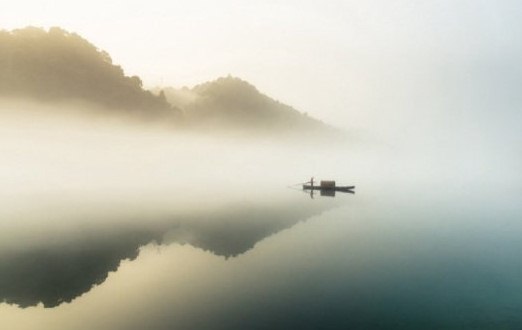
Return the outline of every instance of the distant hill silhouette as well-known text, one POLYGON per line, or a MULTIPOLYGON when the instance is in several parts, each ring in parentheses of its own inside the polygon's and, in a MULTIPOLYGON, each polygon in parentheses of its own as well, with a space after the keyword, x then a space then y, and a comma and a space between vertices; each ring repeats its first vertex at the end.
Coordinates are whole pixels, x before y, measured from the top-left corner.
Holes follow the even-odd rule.
POLYGON ((175 106, 183 109, 188 123, 193 126, 252 129, 261 130, 290 130, 298 128, 312 130, 319 130, 328 128, 325 124, 300 112, 289 106, 281 103, 259 92, 254 86, 247 82, 235 77, 228 76, 190 88, 167 88, 163 89, 164 94, 169 102, 175 106))
POLYGON ((143 89, 141 79, 135 76, 131 77, 125 76, 122 68, 113 64, 109 54, 98 49, 86 40, 74 33, 70 33, 60 28, 54 27, 48 30, 32 27, 10 31, 0 30, 0 96, 14 97, 50 101, 78 100, 87 102, 112 109, 120 109, 149 113, 153 116, 164 115, 170 115, 180 112, 168 103, 164 97, 156 95, 143 89))
POLYGON ((315 131, 323 132, 332 128, 319 121, 304 114, 261 93, 252 85, 238 78, 229 76, 188 88, 177 89, 173 88, 156 89, 154 93, 143 88, 141 79, 137 76, 127 77, 120 66, 114 65, 108 53, 99 49, 80 36, 57 27, 46 30, 34 26, 10 31, 0 30, 0 97, 16 98, 50 102, 79 101, 95 105, 119 115, 157 120, 161 121, 183 123, 187 128, 222 129, 230 131, 288 132, 305 131, 309 133, 315 131))

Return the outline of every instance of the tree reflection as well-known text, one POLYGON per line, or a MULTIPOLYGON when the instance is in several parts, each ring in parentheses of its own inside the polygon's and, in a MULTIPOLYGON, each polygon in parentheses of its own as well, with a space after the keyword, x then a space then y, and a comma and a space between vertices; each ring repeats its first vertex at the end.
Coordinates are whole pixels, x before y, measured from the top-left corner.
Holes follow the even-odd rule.
POLYGON ((0 258, 0 300, 23 307, 33 306, 41 303, 48 308, 57 306, 64 302, 68 302, 88 291, 94 286, 103 283, 110 272, 117 270, 121 261, 125 259, 134 260, 138 255, 140 247, 154 241, 164 244, 179 243, 193 246, 227 258, 242 254, 254 247, 256 243, 271 235, 333 207, 335 203, 308 203, 304 205, 285 204, 270 208, 254 204, 243 204, 215 212, 189 215, 179 219, 168 219, 161 225, 152 225, 148 228, 136 229, 123 228, 113 232, 91 233, 73 242, 47 248, 37 248, 4 253, 0 258))

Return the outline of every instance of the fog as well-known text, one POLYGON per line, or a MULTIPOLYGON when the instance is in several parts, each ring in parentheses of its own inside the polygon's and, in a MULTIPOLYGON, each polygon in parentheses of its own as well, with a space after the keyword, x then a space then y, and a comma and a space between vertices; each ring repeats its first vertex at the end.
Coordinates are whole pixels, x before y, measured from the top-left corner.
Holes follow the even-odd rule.
POLYGON ((3 128, 0 132, 0 148, 2 155, 0 166, 0 194, 5 206, 1 209, 2 227, 0 244, 5 250, 22 231, 31 245, 39 241, 40 232, 55 232, 57 238, 65 230, 79 231, 76 221, 100 225, 111 221, 140 222, 147 214, 171 210, 169 203, 175 203, 177 212, 191 213, 203 202, 206 208, 215 208, 243 199, 247 190, 250 199, 265 198, 276 191, 286 191, 314 176, 318 179, 335 179, 341 185, 355 185, 363 192, 366 186, 396 187, 400 189, 432 189, 465 193, 474 190, 492 191, 510 188, 520 192, 521 177, 521 155, 519 130, 513 128, 520 122, 507 122, 502 128, 477 116, 475 122, 462 121, 448 122, 448 128, 436 121, 431 124, 425 122, 403 128, 402 135, 371 130, 352 132, 341 141, 340 137, 321 139, 303 134, 286 139, 278 135, 270 136, 192 132, 165 126, 90 115, 85 106, 63 104, 55 106, 26 102, 16 103, 4 102, 0 114, 3 128), (8 229, 18 228, 17 236, 8 229))
POLYGON ((436 118, 427 118, 387 131, 372 129, 348 131, 346 135, 322 138, 302 132, 288 137, 278 134, 252 134, 189 130, 156 123, 127 120, 123 117, 100 115, 98 108, 93 112, 84 105, 73 104, 45 105, 32 102, 3 102, 1 106, 0 149, 2 153, 0 196, 14 206, 18 203, 40 203, 53 198, 79 198, 85 202, 110 203, 106 200, 122 201, 135 198, 155 200, 157 195, 174 196, 184 203, 189 203, 197 196, 212 201, 217 192, 240 195, 242 190, 257 187, 254 192, 269 187, 284 187, 307 180, 312 176, 338 179, 349 185, 363 182, 426 184, 474 184, 479 185, 520 183, 521 142, 519 113, 507 116, 501 108, 493 114, 466 114, 467 110, 455 113, 442 113, 436 118))
POLYGON ((0 260, 0 318, 3 329, 233 329, 402 328, 407 329, 522 328, 521 208, 522 182, 522 93, 520 4, 515 1, 328 1, 207 1, 92 1, 83 3, 22 0, 8 4, 0 13, 3 30, 39 26, 15 33, 1 31, 4 48, 0 47, 0 260), (355 194, 337 193, 334 198, 302 191, 301 184, 311 178, 335 180, 338 185, 356 185, 355 194))
POLYGON ((10 29, 31 25, 44 27, 59 26, 79 34, 110 54, 116 63, 124 68, 128 75, 138 75, 148 87, 191 86, 229 74, 245 79, 272 97, 330 123, 336 122, 347 128, 386 127, 393 123, 432 117, 447 107, 479 99, 468 110, 475 112, 480 108, 495 112, 507 101, 516 110, 521 100, 513 102, 518 94, 517 87, 520 83, 521 25, 519 18, 520 4, 512 0, 490 2, 473 0, 424 2, 405 0, 391 2, 382 0, 364 1, 333 0, 326 3, 315 1, 252 1, 245 3, 235 0, 222 1, 218 4, 208 0, 167 2, 152 1, 146 5, 139 1, 127 1, 123 7, 120 1, 92 1, 88 3, 70 3, 61 0, 46 4, 33 0, 11 2, 0 17, 4 27, 10 29), (488 106, 481 103, 485 99, 492 100, 488 106), (116 17, 121 24, 113 24, 116 17))
MULTIPOLYGON (((383 240, 390 250, 376 249, 390 258, 409 250, 394 243, 405 232, 420 241, 424 231, 441 230, 426 220, 428 210, 436 216, 450 209, 466 210, 478 218, 466 219, 456 227, 467 229, 486 224, 480 218, 500 212, 513 215, 518 212, 513 197, 521 192, 519 136, 508 122, 501 128, 485 120, 453 122, 447 127, 435 121, 389 131, 373 130, 350 132, 344 139, 301 136, 284 137, 181 130, 165 125, 100 115, 99 109, 77 104, 46 105, 32 102, 4 101, 0 113, 3 128, 0 132, 1 174, 0 246, 3 274, 0 284, 5 286, 3 300, 14 305, 0 304, 1 322, 19 329, 140 329, 146 326, 167 330, 174 324, 182 328, 243 328, 274 317, 290 327, 301 325, 296 309, 280 314, 285 302, 308 309, 315 305, 314 296, 325 294, 334 296, 341 279, 322 276, 324 271, 336 269, 346 250, 362 250, 367 262, 353 255, 354 268, 346 268, 354 290, 375 285, 373 277, 364 275, 385 261, 357 235, 373 240, 383 240), (333 199, 311 198, 296 185, 312 177, 337 180, 338 184, 356 185, 357 204, 347 213, 355 215, 347 221, 346 210, 337 213, 335 207, 352 203, 349 195, 338 195, 333 199), (490 195, 506 196, 492 205, 490 195), (395 234, 381 237, 382 227, 395 234), (374 214, 392 214, 391 220, 374 214), (398 212, 406 204, 410 210, 398 212), (226 317, 235 312, 239 317, 226 317)), ((309 315, 309 327, 318 321, 314 312, 309 315)), ((417 261, 426 267, 434 267, 427 261, 417 261)), ((477 248, 472 238, 467 249, 477 248)), ((432 275, 420 274, 429 282, 432 275)))
MULTIPOLYGON (((283 195, 296 192, 287 187, 308 180, 315 170, 330 178, 345 171, 349 164, 339 164, 342 156, 333 151, 323 150, 317 142, 310 140, 312 147, 300 145, 293 137, 283 144, 280 136, 272 138, 260 136, 205 134, 183 130, 147 122, 143 123, 114 117, 105 117, 83 105, 45 105, 32 102, 4 103, 0 114, 3 127, 0 136, 0 148, 2 155, 0 170, 2 185, 0 193, 4 206, 0 212, 1 224, 0 243, 2 252, 18 248, 21 239, 26 247, 42 246, 65 239, 74 241, 85 230, 99 226, 111 231, 118 228, 138 230, 144 227, 165 228, 165 217, 175 218, 195 216, 203 203, 205 210, 219 210, 230 204, 234 205, 273 195, 275 202, 283 195), (323 166, 315 156, 329 153, 328 165, 323 166)), ((355 174, 343 180, 354 180, 355 174)))

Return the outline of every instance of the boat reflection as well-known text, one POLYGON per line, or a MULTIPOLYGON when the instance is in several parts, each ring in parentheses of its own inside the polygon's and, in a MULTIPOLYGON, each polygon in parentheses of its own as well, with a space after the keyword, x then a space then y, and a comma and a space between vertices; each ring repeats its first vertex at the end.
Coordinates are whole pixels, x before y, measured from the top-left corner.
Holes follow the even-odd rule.
POLYGON ((322 180, 319 185, 314 185, 314 179, 312 176, 311 180, 303 184, 302 187, 304 191, 310 191, 310 196, 313 200, 314 196, 314 191, 320 191, 320 196, 335 197, 336 192, 349 193, 354 194, 355 186, 337 186, 335 181, 329 180, 322 180))

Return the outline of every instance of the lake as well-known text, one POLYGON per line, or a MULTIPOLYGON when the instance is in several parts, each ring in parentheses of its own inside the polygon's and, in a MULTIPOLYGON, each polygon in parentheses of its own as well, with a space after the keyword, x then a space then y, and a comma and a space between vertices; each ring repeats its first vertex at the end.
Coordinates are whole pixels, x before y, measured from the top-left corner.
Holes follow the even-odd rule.
POLYGON ((271 142, 248 147, 229 143, 225 149, 206 142, 205 148, 193 140, 188 145, 171 137, 120 135, 109 138, 104 134, 57 133, 35 129, 21 140, 5 133, 1 146, 8 156, 1 166, 6 184, 0 193, 5 204, 0 213, 0 318, 4 329, 517 329, 522 328, 522 262, 521 181, 515 165, 501 165, 505 170, 480 176, 474 160, 446 160, 433 163, 433 158, 406 158, 396 152, 381 151, 376 158, 354 147, 324 151, 276 146, 271 142), (321 173, 345 185, 356 184, 355 194, 338 193, 333 197, 305 194, 296 183, 309 179, 309 173, 321 173))

